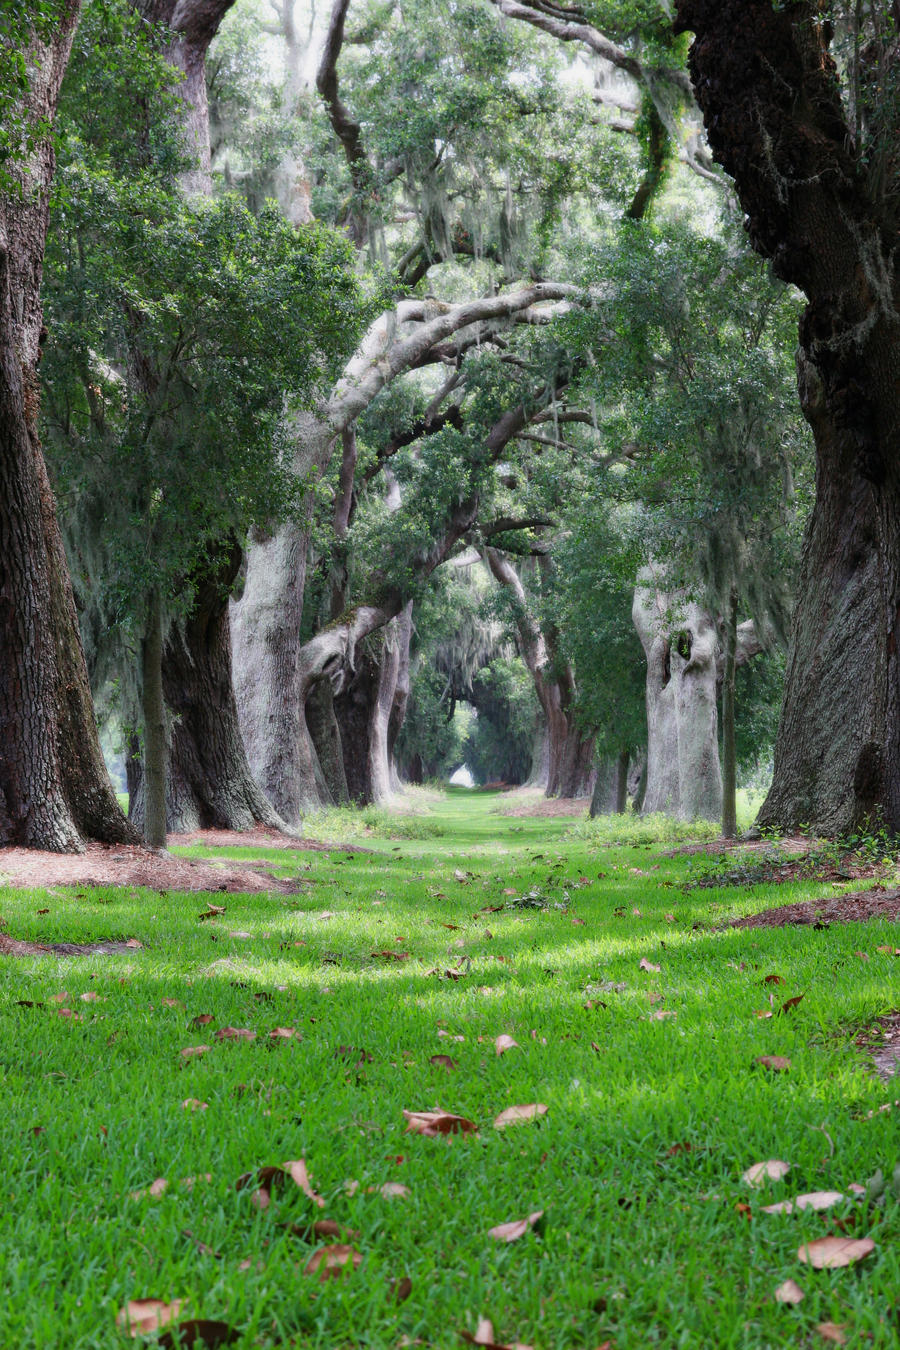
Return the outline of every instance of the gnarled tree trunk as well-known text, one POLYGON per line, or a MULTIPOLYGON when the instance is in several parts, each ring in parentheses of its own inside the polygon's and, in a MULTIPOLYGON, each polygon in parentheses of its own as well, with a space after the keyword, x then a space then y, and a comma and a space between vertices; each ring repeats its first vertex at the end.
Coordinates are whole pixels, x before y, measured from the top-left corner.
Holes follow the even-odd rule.
MULTIPOLYGON (((816 500, 806 533, 771 791, 759 815, 760 824, 791 829, 804 822, 827 834, 846 830, 879 812, 889 826, 900 830, 900 283, 895 181, 886 193, 896 139, 890 129, 860 154, 861 132, 848 125, 834 64, 827 50, 832 28, 812 1, 774 6, 770 0, 677 0, 678 24, 697 33, 691 52, 691 74, 715 156, 735 179, 752 242, 781 277, 802 289, 810 301, 800 325, 798 382, 801 406, 815 436, 816 500)), ((895 36, 879 84, 896 80, 898 54, 895 36)))
MULTIPOLYGON (((63 851, 80 849, 84 837, 116 842, 136 839, 117 804, 101 755, 74 602, 52 494, 38 437, 38 366, 42 324, 40 290, 54 157, 48 126, 52 125, 79 11, 78 0, 69 0, 46 43, 34 42, 28 53, 28 93, 5 114, 19 119, 36 142, 20 165, 8 160, 4 166, 19 187, 0 194, 0 842, 63 851)), ((0 61, 8 57, 0 40, 0 61)))

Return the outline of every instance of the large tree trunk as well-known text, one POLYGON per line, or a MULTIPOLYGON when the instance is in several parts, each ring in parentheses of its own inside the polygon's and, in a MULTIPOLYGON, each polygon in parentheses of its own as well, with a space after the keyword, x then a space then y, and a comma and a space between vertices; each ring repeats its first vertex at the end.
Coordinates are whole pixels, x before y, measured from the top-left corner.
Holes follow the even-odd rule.
POLYGON ((738 599, 736 588, 731 588, 725 626, 725 652, 722 697, 722 725, 723 796, 722 833, 726 839, 734 839, 737 833, 736 810, 736 767, 735 706, 735 682, 737 635, 738 599))
POLYGON ((663 812, 682 819, 718 819, 722 806, 722 783, 718 746, 717 677, 718 637, 714 621, 696 605, 684 603, 673 610, 673 598, 644 583, 635 589, 632 617, 647 658, 646 702, 647 706, 647 781, 642 810, 646 813, 663 812))
POLYGON ((148 597, 145 630, 141 645, 141 704, 143 731, 144 834, 149 847, 164 850, 166 846, 166 790, 168 771, 167 719, 163 693, 162 666, 163 640, 163 620, 161 600, 157 591, 148 597))
MULTIPOLYGON (((775 6, 768 0, 677 0, 679 23, 698 34, 691 51, 691 74, 715 155, 735 179, 753 243, 784 279, 803 289, 810 302, 801 323, 798 368, 801 407, 813 430, 816 448, 816 500, 806 534, 772 786, 758 821, 784 829, 806 823, 827 834, 846 830, 879 813, 894 830, 900 827, 900 279, 896 266, 897 233, 892 130, 859 152, 860 136, 847 124, 834 65, 827 51, 831 28, 813 2, 775 6)), ((896 80, 896 42, 883 79, 896 80)))
POLYGON ((78 0, 70 0, 47 45, 34 43, 28 54, 28 93, 6 116, 20 117, 36 143, 20 166, 10 159, 3 166, 18 185, 0 196, 0 842, 64 851, 80 849, 84 836, 118 843, 136 838, 119 808, 101 756, 77 620, 55 508, 38 437, 38 364, 42 325, 40 289, 54 157, 47 126, 52 124, 79 10, 78 0))
POLYGON ((391 792, 398 792, 402 786, 395 759, 395 747, 406 718, 411 688, 411 665, 410 654, 413 625, 413 602, 410 600, 397 620, 397 627, 399 650, 396 685, 389 719, 387 737, 391 792))

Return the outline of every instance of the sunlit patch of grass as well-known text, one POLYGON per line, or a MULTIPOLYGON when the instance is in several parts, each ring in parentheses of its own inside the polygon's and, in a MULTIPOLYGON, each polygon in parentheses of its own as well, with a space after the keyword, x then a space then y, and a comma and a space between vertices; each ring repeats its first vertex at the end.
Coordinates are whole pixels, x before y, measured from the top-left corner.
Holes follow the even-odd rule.
POLYGON ((404 1337, 444 1348, 486 1314, 504 1339, 569 1350, 613 1340, 617 1348, 731 1346, 749 1350, 811 1342, 816 1324, 833 1320, 876 1347, 896 1345, 895 1299, 900 1280, 897 1201, 866 1213, 849 1201, 835 1212, 878 1245, 860 1269, 814 1274, 796 1260, 800 1243, 835 1227, 827 1214, 764 1215, 763 1204, 808 1190, 845 1190, 898 1160, 896 1116, 869 1112, 900 1094, 871 1076, 847 1032, 896 1004, 896 959, 876 949, 896 941, 890 924, 735 930, 731 918, 824 892, 814 881, 684 892, 690 859, 660 857, 644 843, 598 850, 591 840, 564 834, 573 822, 491 816, 490 794, 454 794, 430 809, 443 834, 392 842, 347 832, 371 851, 189 850, 201 856, 261 858, 310 882, 303 894, 212 895, 226 913, 201 921, 209 896, 102 889, 0 892, 2 914, 15 937, 81 941, 134 935, 145 947, 118 957, 16 959, 0 963, 7 1199, 0 1216, 8 1295, 0 1306, 0 1345, 39 1347, 108 1348, 126 1341, 114 1327, 115 1312, 131 1297, 188 1298, 187 1315, 224 1318, 241 1332, 240 1346, 395 1346, 404 1337), (324 1285, 302 1272, 315 1247, 283 1226, 325 1216, 357 1230, 361 1269, 324 1285), (324 1210, 292 1187, 261 1212, 234 1183, 248 1169, 305 1156, 324 1210), (440 1107, 477 1122, 478 1135, 431 1139, 404 1134, 403 1110, 440 1107), (547 1228, 506 1246, 487 1237, 490 1227, 544 1209, 547 1228), (741 1178, 749 1164, 769 1157, 791 1162, 789 1177, 753 1192, 741 1178), (547 1103, 545 1117, 499 1133, 491 1123, 511 1103, 547 1103), (775 1304, 773 1289, 790 1276, 806 1290, 795 1308, 775 1304), (214 1032, 226 1026, 255 1030, 255 1041, 217 1042, 214 1032), (787 1055, 791 1070, 774 1074, 755 1063, 758 1055, 787 1055), (161 1199, 130 1199, 159 1176, 172 1183, 161 1199), (408 1274, 413 1287, 406 1303, 392 1302, 389 1282, 408 1274), (388 1201, 377 1189, 401 1181, 411 1195, 388 1201), (546 900, 545 908, 506 907, 532 893, 546 900), (512 1035, 518 1048, 496 1055, 497 1035, 512 1035), (294 1029, 293 1039, 269 1041, 274 1027, 294 1029), (203 1043, 209 1052, 184 1060, 181 1050, 203 1043), (455 1070, 430 1063, 434 1054, 450 1054, 455 1070), (183 1190, 180 1178, 212 1176, 183 1190))

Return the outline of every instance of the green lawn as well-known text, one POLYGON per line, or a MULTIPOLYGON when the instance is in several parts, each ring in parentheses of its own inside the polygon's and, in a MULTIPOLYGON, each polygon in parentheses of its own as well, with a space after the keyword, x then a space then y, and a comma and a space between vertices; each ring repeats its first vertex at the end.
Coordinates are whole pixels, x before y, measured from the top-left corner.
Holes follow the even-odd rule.
MULTIPOLYGON (((22 939, 79 941, 137 936, 145 947, 122 956, 1 960, 6 1173, 0 1230, 6 1266, 0 1347, 104 1348, 127 1343, 114 1318, 130 1298, 186 1299, 182 1317, 223 1319, 240 1333, 239 1346, 453 1346, 486 1315, 499 1341, 537 1349, 824 1346, 817 1324, 842 1323, 850 1345, 900 1345, 900 1205, 893 1197, 874 1207, 852 1199, 825 1213, 764 1214, 762 1206, 806 1192, 846 1189, 899 1161, 898 1112, 866 1114, 900 1094, 870 1074, 851 1034, 897 1004, 897 959, 875 949, 899 944, 895 924, 731 931, 729 918, 833 890, 811 882, 743 889, 683 891, 693 860, 658 858, 654 845, 607 847, 568 835, 572 820, 516 819, 493 814, 496 796, 456 791, 398 824, 396 840, 380 813, 364 854, 267 851, 272 862, 307 883, 299 895, 224 896, 225 915, 201 922, 207 896, 104 890, 0 893, 5 930, 22 939), (321 1242, 308 1225, 324 1217, 352 1230, 361 1265, 326 1283, 303 1271, 321 1242), (844 1226, 877 1245, 855 1268, 814 1272, 797 1259, 801 1244, 844 1226), (235 1181, 251 1169, 304 1158, 321 1208, 291 1182, 264 1210, 235 1181), (405 1132, 404 1109, 462 1114, 478 1132, 433 1138, 405 1132), (491 1238, 490 1228, 543 1210, 542 1228, 508 1244, 491 1238), (767 1158, 792 1164, 785 1179, 754 1190, 741 1173, 767 1158), (547 1115, 500 1131, 491 1123, 507 1106, 541 1103, 547 1115), (796 1307, 775 1302, 774 1289, 790 1277, 806 1294, 796 1307), (789 1056, 791 1069, 775 1073, 753 1062, 761 1055, 789 1056), (215 1040, 223 1027, 255 1030, 257 1039, 215 1040), (800 994, 804 999, 785 1015, 755 1016, 800 994), (407 1276, 412 1292, 398 1304, 391 1285, 407 1276), (160 1177, 170 1183, 162 1196, 138 1196, 160 1177), (502 1034, 518 1045, 499 1056, 493 1041, 502 1034), (408 1195, 384 1196, 384 1183, 402 1183, 408 1195)), ((263 857, 257 846, 217 852, 217 857, 263 857)))

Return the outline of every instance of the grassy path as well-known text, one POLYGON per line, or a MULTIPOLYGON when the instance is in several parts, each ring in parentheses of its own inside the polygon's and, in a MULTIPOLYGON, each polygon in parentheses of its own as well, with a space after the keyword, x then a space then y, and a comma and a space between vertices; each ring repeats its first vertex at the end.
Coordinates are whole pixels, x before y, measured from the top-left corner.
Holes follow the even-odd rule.
MULTIPOLYGON (((841 1200, 828 1212, 763 1213, 763 1206, 807 1192, 843 1191, 898 1163, 900 1111, 876 1111, 899 1094, 869 1074, 848 1030, 899 1004, 893 925, 731 931, 727 919, 818 893, 814 884, 684 892, 690 860, 658 858, 650 846, 603 848, 567 835, 572 821, 501 818, 490 795, 455 793, 396 825, 397 838, 357 838, 368 854, 268 851, 269 862, 304 883, 297 896, 226 896, 223 916, 201 921, 207 897, 108 890, 0 893, 2 915, 15 937, 73 942, 136 935, 145 947, 126 956, 0 961, 6 1177, 0 1226, 7 1295, 0 1305, 0 1347, 108 1348, 127 1341, 114 1319, 130 1298, 187 1299, 182 1316, 225 1319, 246 1347, 452 1346, 489 1316, 498 1342, 537 1348, 771 1347, 827 1344, 817 1325, 842 1324, 849 1345, 898 1346, 900 1203, 841 1200), (308 1226, 323 1217, 349 1230, 362 1263, 326 1283, 304 1270, 322 1241, 308 1226), (814 1272, 797 1259, 801 1244, 835 1232, 874 1239, 875 1251, 855 1267, 814 1272), (304 1158, 321 1208, 291 1181, 261 1209, 254 1185, 235 1190, 242 1173, 304 1158), (435 1139, 405 1132, 404 1110, 458 1112, 479 1131, 435 1139), (754 1189, 741 1176, 756 1161, 790 1162, 786 1178, 754 1189), (498 1131, 492 1121, 512 1104, 546 1104, 546 1116, 498 1131), (492 1227, 542 1211, 539 1228, 508 1244, 490 1237, 492 1227), (806 1295, 795 1307, 774 1301, 775 1287, 793 1278, 806 1295), (775 1073, 755 1061, 762 1056, 788 1056, 791 1068, 775 1073), (400 1303, 395 1282, 408 1278, 412 1292, 400 1303), (215 1039, 227 1027, 257 1035, 215 1039), (497 1036, 518 1044, 498 1055, 497 1036)), ((264 856, 258 847, 217 856, 264 856)))

